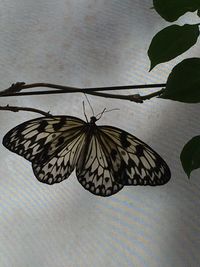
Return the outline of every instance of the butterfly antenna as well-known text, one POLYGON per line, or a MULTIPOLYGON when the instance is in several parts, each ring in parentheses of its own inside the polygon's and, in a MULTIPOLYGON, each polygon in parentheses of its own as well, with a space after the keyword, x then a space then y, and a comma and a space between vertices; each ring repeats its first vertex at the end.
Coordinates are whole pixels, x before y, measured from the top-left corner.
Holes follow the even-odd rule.
POLYGON ((89 105, 91 109, 93 116, 95 116, 94 113, 94 111, 90 102, 86 94, 84 92, 84 94, 89 105))
POLYGON ((102 112, 97 114, 98 115, 96 115, 97 120, 99 120, 106 111, 106 108, 104 108, 102 112), (99 115, 99 118, 97 118, 98 117, 99 115))
POLYGON ((111 110, 106 110, 106 108, 104 108, 104 110, 100 113, 97 114, 96 117, 99 116, 98 120, 101 118, 104 113, 113 111, 117 110, 121 110, 119 108, 109 109, 111 110))
POLYGON ((83 106, 83 112, 87 122, 88 124, 88 119, 86 115, 85 105, 84 101, 82 102, 83 106))
POLYGON ((121 109, 118 108, 112 108, 114 109, 106 110, 105 109, 105 113, 108 112, 119 110, 121 109))

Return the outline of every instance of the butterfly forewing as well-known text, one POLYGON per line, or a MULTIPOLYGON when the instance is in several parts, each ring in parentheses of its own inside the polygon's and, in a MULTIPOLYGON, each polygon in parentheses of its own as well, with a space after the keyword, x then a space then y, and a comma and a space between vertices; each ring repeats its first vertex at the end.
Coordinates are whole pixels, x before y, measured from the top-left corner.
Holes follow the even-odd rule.
POLYGON ((36 162, 40 163, 45 161, 56 152, 56 150, 62 147, 71 140, 74 136, 78 135, 80 130, 82 129, 85 124, 85 122, 77 118, 72 117, 68 116, 57 116, 53 117, 43 117, 28 121, 19 125, 11 130, 4 136, 3 141, 3 145, 10 150, 22 156, 28 160, 32 162, 36 162))
POLYGON ((116 180, 124 185, 152 185, 152 186, 164 184, 168 182, 171 176, 170 169, 162 158, 151 148, 143 142, 137 138, 130 134, 122 130, 115 127, 107 126, 99 126, 99 129, 109 138, 111 143, 115 143, 117 148, 109 153, 116 154, 120 154, 122 162, 122 168, 124 168, 123 175, 116 180))

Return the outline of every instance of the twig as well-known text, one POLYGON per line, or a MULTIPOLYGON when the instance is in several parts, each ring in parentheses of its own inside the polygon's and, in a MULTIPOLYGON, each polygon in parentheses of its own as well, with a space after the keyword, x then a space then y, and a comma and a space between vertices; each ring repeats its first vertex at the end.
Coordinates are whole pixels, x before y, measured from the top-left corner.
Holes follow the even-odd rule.
POLYGON ((23 89, 23 85, 25 85, 25 82, 18 82, 13 84, 8 88, 6 89, 1 92, 0 93, 0 94, 5 95, 14 93, 19 92, 23 89))
POLYGON ((146 96, 141 96, 141 98, 143 101, 148 100, 154 97, 158 97, 163 94, 161 93, 164 93, 165 89, 164 88, 156 92, 154 92, 150 94, 144 95, 146 96))
POLYGON ((22 107, 14 106, 7 105, 5 106, 0 106, 0 110, 8 110, 14 112, 25 111, 37 113, 41 114, 45 116, 49 117, 53 116, 49 113, 51 112, 46 112, 38 109, 26 107, 22 107))
MULTIPOLYGON (((84 93, 88 94, 102 97, 120 99, 125 100, 129 100, 138 103, 143 103, 143 101, 151 98, 150 96, 154 97, 160 95, 160 91, 155 92, 146 96, 141 96, 138 94, 130 95, 126 95, 112 94, 97 92, 99 91, 114 90, 137 89, 154 88, 163 87, 167 84, 157 84, 137 85, 119 86, 109 87, 87 88, 81 88, 71 87, 53 84, 45 83, 40 83, 26 84, 23 82, 19 82, 15 84, 14 84, 10 87, 0 92, 0 97, 16 96, 39 95, 67 93, 84 93), (36 88, 34 87, 44 87, 55 88, 58 90, 33 91, 31 92, 22 92, 20 91, 32 88, 36 88)), ((163 91, 165 89, 162 89, 162 93, 163 91)))

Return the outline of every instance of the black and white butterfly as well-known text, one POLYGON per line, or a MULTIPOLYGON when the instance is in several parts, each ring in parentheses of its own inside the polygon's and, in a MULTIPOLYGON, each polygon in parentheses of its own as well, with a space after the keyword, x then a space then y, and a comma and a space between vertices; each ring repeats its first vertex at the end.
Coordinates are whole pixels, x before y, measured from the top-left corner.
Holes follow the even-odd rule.
POLYGON ((171 176, 169 168, 165 162, 156 152, 143 142, 129 133, 121 129, 110 126, 96 126, 97 119, 93 115, 88 123, 78 118, 70 116, 53 116, 51 117, 42 117, 27 121, 15 127, 6 134, 3 139, 3 145, 11 151, 20 155, 31 162, 34 174, 39 181, 44 183, 51 184, 58 183, 68 178, 75 168, 78 180, 84 188, 96 195, 105 196, 109 196, 114 194, 121 190, 125 185, 149 185, 151 186, 162 185, 168 182, 171 176))

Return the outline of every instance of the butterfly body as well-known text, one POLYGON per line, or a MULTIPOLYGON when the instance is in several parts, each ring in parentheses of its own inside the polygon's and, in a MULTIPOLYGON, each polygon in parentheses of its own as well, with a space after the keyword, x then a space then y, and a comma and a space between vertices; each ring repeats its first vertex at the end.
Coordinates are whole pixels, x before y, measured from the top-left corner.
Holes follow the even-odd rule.
POLYGON ((169 181, 171 175, 169 168, 163 159, 151 148, 136 137, 121 129, 110 126, 99 126, 95 124, 97 120, 94 116, 90 118, 90 122, 86 122, 78 118, 70 116, 54 116, 50 117, 42 117, 25 122, 15 127, 6 134, 3 139, 3 145, 11 151, 20 155, 31 162, 34 174, 39 181, 44 183, 51 184, 58 183, 68 178, 75 168, 78 180, 84 188, 96 195, 105 196, 109 196, 114 194, 121 190, 125 185, 162 185, 169 181))

